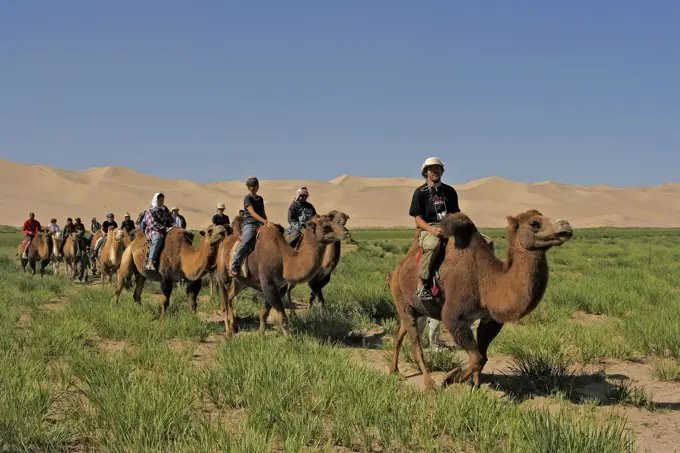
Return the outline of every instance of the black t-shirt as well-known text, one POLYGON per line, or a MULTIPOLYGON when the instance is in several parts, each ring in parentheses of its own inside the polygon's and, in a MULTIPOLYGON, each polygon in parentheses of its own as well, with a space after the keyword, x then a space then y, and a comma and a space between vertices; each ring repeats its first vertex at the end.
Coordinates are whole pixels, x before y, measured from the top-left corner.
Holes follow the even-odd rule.
POLYGON ((265 219, 266 219, 265 211, 264 206, 264 201, 261 196, 257 195, 247 194, 244 199, 244 223, 250 223, 259 222, 254 218, 253 218, 248 210, 248 206, 252 206, 256 214, 265 219))
POLYGON ((442 183, 436 190, 435 193, 431 194, 426 183, 415 190, 409 212, 412 217, 421 216, 426 223, 431 223, 438 222, 437 215, 438 212, 445 212, 450 214, 460 212, 457 193, 453 187, 442 183))
POLYGON ((228 216, 224 214, 215 214, 212 219, 212 224, 215 225, 222 225, 220 226, 228 225, 230 224, 230 220, 228 216))
POLYGON ((115 227, 113 228, 118 228, 118 226, 115 220, 111 222, 110 222, 107 220, 103 222, 102 227, 104 234, 107 234, 108 232, 108 228, 111 226, 115 227))
POLYGON ((131 220, 125 220, 121 223, 121 227, 128 233, 132 232, 135 228, 134 222, 130 219, 131 220))

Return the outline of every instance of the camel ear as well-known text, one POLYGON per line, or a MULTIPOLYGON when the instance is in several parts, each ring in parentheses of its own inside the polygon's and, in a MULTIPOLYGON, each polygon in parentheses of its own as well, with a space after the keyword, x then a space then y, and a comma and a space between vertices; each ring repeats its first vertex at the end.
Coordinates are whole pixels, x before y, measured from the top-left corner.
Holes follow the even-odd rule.
POLYGON ((507 219, 509 228, 510 228, 515 231, 519 228, 519 223, 518 219, 512 216, 507 216, 506 219, 507 219))
POLYGON ((205 236, 206 232, 205 230, 202 230, 199 232, 201 236, 205 236))

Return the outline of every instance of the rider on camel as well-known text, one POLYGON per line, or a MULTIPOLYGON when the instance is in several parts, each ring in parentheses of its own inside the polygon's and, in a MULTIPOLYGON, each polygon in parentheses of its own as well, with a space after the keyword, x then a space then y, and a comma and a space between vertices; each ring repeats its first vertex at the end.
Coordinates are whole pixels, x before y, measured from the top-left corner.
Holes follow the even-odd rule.
POLYGON ((149 259, 147 264, 145 270, 157 271, 159 266, 159 259, 163 246, 166 234, 173 228, 174 222, 171 214, 164 202, 164 194, 160 193, 156 193, 152 199, 151 208, 148 209, 144 217, 144 229, 146 237, 151 241, 151 248, 149 254, 149 259))
POLYGON ((224 226, 225 228, 230 225, 230 220, 228 216, 224 214, 225 208, 225 204, 221 202, 217 206, 217 210, 216 214, 212 218, 212 224, 217 226, 218 225, 224 226))
POLYGON ((90 231, 91 229, 91 234, 94 235, 97 231, 101 229, 101 223, 99 223, 96 219, 96 217, 92 217, 91 222, 90 231))
POLYGON ((113 226, 114 228, 118 228, 118 224, 114 219, 114 213, 108 213, 106 219, 102 225, 103 235, 96 241, 94 249, 92 252, 92 259, 94 260, 98 254, 99 251, 103 246, 106 242, 109 227, 113 226))
POLYGON ((63 229, 62 239, 59 251, 60 254, 63 254, 63 250, 68 236, 76 231, 76 227, 74 223, 73 224, 73 219, 69 217, 68 219, 67 217, 66 223, 63 229))
POLYGON ((252 243, 256 238, 256 234, 259 227, 268 223, 267 217, 265 212, 264 201, 262 197, 257 194, 259 187, 259 182, 256 177, 252 176, 246 179, 246 186, 250 193, 244 197, 244 220, 241 228, 242 234, 241 242, 236 250, 232 266, 229 270, 229 274, 232 278, 238 275, 242 259, 246 257, 252 250, 252 243))
POLYGON ((57 219, 56 218, 52 218, 50 221, 50 223, 48 226, 53 232, 54 233, 60 233, 61 231, 61 229, 57 223, 57 219))
POLYGON ((26 244, 22 254, 22 259, 28 259, 27 252, 30 245, 35 235, 39 233, 41 226, 39 222, 35 219, 35 215, 32 211, 29 215, 29 219, 24 222, 23 227, 23 231, 26 236, 26 244))
MULTIPOLYGON (((429 157, 421 167, 421 176, 427 181, 414 191, 409 213, 414 218, 418 232, 418 241, 423 253, 419 265, 419 283, 414 297, 426 302, 432 301, 433 297, 430 287, 430 283, 432 272, 432 260, 434 256, 434 252, 438 246, 442 235, 439 225, 440 221, 448 214, 460 212, 457 193, 454 188, 441 182, 441 177, 444 172, 444 163, 436 157, 429 157)), ((430 333, 430 347, 437 350, 441 345, 440 336, 441 322, 431 317, 429 321, 430 333)), ((419 331, 423 331, 426 317, 422 317, 418 319, 419 331)))
POLYGON ((303 186, 298 189, 288 210, 288 221, 290 225, 287 233, 290 237, 288 244, 292 247, 296 247, 301 239, 302 233, 306 227, 307 221, 317 214, 313 205, 308 202, 309 192, 307 188, 303 186))

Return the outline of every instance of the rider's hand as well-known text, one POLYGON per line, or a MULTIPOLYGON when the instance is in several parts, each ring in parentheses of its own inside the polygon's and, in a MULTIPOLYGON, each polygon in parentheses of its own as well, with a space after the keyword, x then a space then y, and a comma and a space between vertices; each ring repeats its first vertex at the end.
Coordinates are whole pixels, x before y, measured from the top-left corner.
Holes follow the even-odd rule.
POLYGON ((431 233, 438 237, 440 237, 442 236, 442 232, 440 227, 436 226, 432 227, 431 228, 431 233))

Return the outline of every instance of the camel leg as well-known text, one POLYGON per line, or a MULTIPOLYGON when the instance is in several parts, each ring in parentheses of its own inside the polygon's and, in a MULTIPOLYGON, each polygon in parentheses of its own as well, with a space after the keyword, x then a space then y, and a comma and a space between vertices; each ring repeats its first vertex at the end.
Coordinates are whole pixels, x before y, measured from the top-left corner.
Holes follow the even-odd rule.
POLYGON ((289 308, 294 309, 293 307, 292 296, 292 292, 296 285, 292 283, 291 283, 287 285, 286 294, 286 298, 288 302, 289 308))
MULTIPOLYGON (((325 307, 325 300, 323 296, 322 289, 330 282, 331 276, 330 274, 325 277, 319 281, 313 282, 313 288, 311 284, 310 286, 313 291, 314 296, 319 302, 322 307, 325 307)), ((310 309, 311 307, 311 301, 310 303, 310 309)))
POLYGON ((135 289, 133 293, 133 300, 141 306, 141 297, 143 289, 145 285, 146 280, 141 273, 135 271, 135 289))
POLYGON ((260 318, 259 333, 263 334, 265 332, 266 322, 270 313, 272 306, 265 297, 264 307, 261 309, 260 314, 260 318))
POLYGON ((266 283, 265 282, 263 290, 265 298, 271 300, 271 305, 278 313, 280 320, 280 325, 285 337, 289 337, 288 321, 288 317, 285 311, 283 295, 284 296, 284 291, 278 289, 266 283))
POLYGON ((49 260, 42 260, 41 263, 40 273, 41 277, 44 277, 45 271, 46 268, 49 262, 49 260))
POLYGON ((174 283, 172 280, 162 279, 160 283, 161 290, 164 296, 160 318, 163 319, 170 302, 170 298, 174 287, 174 283))
POLYGON ((189 307, 194 315, 196 314, 197 308, 197 298, 201 289, 202 285, 202 280, 200 278, 194 281, 187 281, 186 288, 186 293, 188 297, 189 307))
MULTIPOLYGON (((488 360, 487 352, 489 346, 492 341, 498 334, 504 325, 493 320, 484 322, 480 322, 477 331, 477 343, 479 351, 484 360, 484 365, 488 360)), ((479 387, 479 380, 482 369, 481 370, 473 372, 473 379, 475 387, 479 387)))
POLYGON ((401 321, 398 332, 395 339, 392 364, 390 370, 391 373, 399 373, 398 363, 400 348, 402 344, 404 338, 407 333, 407 329, 406 329, 404 321, 401 321))
POLYGON ((456 313, 447 313, 446 306, 442 312, 443 321, 447 329, 451 334, 455 343, 467 352, 469 357, 469 362, 466 368, 462 371, 457 367, 451 370, 446 376, 442 384, 444 388, 453 382, 462 383, 466 381, 474 373, 480 373, 486 361, 479 350, 473 334, 472 330, 467 322, 461 320, 456 313))
POLYGON ((226 286, 223 282, 218 282, 218 289, 220 296, 222 311, 224 315, 225 333, 225 337, 228 339, 231 335, 233 333, 231 329, 231 320, 228 312, 226 306, 231 303, 228 300, 228 296, 226 286))
POLYGON ((424 384, 426 388, 432 387, 433 383, 425 365, 423 355, 422 347, 420 343, 420 337, 418 334, 417 321, 418 317, 418 313, 408 313, 405 320, 402 321, 402 324, 406 329, 412 344, 411 347, 411 352, 417 363, 423 376, 424 384))
POLYGON ((232 279, 229 283, 229 287, 227 289, 227 283, 217 281, 218 289, 220 293, 221 303, 223 308, 225 328, 225 335, 227 339, 233 334, 237 333, 239 329, 235 319, 235 313, 233 307, 233 300, 240 291, 241 289, 236 281, 232 279))
POLYGON ((36 263, 34 261, 30 261, 29 263, 32 273, 31 277, 32 275, 33 277, 36 273, 36 263))

